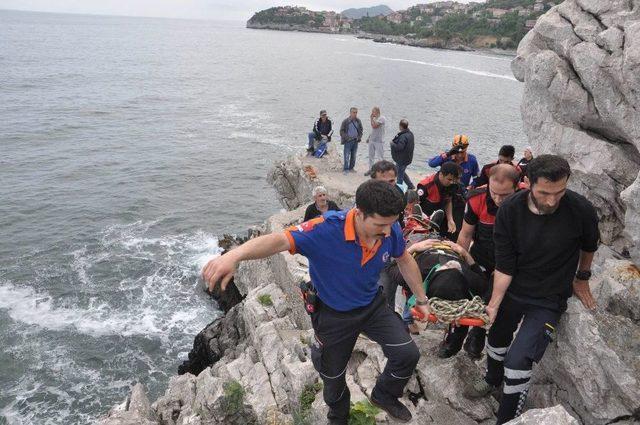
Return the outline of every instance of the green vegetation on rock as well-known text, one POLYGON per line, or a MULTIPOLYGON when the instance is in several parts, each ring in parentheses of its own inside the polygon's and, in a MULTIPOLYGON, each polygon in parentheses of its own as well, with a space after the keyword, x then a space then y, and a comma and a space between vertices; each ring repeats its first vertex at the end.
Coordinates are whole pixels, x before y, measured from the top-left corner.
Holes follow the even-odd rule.
POLYGON ((270 294, 262 294, 257 297, 257 298, 261 305, 266 307, 268 306, 272 306, 273 304, 273 302, 270 294))
POLYGON ((237 414, 243 408, 245 391, 241 384, 234 380, 224 383, 223 385, 224 393, 222 404, 223 410, 227 416, 231 416, 237 414))
POLYGON ((351 406, 348 423, 350 425, 375 425, 376 423, 375 417, 381 410, 374 406, 367 400, 363 401, 360 401, 356 403, 352 403, 351 406))

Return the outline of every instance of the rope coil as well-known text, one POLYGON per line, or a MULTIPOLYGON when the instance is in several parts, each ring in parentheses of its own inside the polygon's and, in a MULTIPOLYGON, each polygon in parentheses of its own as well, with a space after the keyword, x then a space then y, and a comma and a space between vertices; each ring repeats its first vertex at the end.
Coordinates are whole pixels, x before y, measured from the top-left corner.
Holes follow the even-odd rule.
POLYGON ((458 320, 462 318, 476 318, 488 323, 488 316, 485 311, 485 305, 481 297, 475 295, 471 300, 465 299, 451 301, 438 298, 430 298, 428 301, 428 306, 431 312, 435 315, 439 322, 450 323, 458 320))

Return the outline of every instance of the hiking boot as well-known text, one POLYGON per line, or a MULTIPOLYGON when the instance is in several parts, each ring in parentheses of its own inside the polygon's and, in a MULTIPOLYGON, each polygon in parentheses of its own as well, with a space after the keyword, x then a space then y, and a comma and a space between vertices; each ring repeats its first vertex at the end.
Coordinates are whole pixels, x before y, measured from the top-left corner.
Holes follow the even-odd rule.
POLYGON ((473 327, 469 332, 464 344, 464 349, 467 353, 472 359, 477 359, 481 358, 483 350, 484 350, 486 330, 481 327, 473 327))
POLYGON ((464 389, 463 394, 466 397, 471 399, 484 397, 488 395, 497 388, 486 381, 484 377, 475 380, 469 385, 464 389))
POLYGON ((348 418, 341 419, 337 419, 333 418, 332 419, 328 419, 328 425, 348 425, 348 418))
POLYGON ((463 343, 468 329, 467 327, 454 327, 456 328, 450 326, 444 341, 440 345, 437 355, 440 358, 449 358, 457 354, 462 348, 463 343))
POLYGON ((412 420, 412 415, 408 408, 397 399, 393 399, 390 401, 383 401, 375 397, 375 387, 370 398, 371 404, 385 411, 389 416, 398 421, 403 422, 408 422, 412 420))

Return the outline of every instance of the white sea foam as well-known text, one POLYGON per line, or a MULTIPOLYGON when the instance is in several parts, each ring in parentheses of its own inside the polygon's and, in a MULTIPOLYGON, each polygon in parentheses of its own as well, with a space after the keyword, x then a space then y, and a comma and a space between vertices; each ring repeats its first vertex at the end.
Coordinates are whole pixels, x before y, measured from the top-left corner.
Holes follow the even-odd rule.
POLYGON ((388 61, 404 62, 409 63, 440 68, 446 69, 450 69, 485 77, 505 79, 518 82, 514 77, 510 75, 500 74, 484 71, 475 70, 456 66, 439 63, 426 62, 424 61, 407 59, 386 57, 362 53, 351 53, 352 55, 373 58, 388 61))
POLYGON ((98 295, 79 303, 73 303, 73 299, 55 300, 44 290, 8 282, 0 283, 0 306, 15 322, 54 331, 73 329, 78 332, 97 337, 108 335, 130 336, 135 335, 155 336, 163 339, 175 332, 195 334, 216 315, 209 303, 203 301, 199 292, 194 286, 198 287, 197 277, 206 263, 220 254, 217 238, 204 232, 186 235, 169 235, 161 237, 144 237, 151 225, 137 222, 129 225, 113 226, 107 229, 102 238, 102 248, 90 253, 84 248, 72 252, 73 260, 71 267, 84 286, 96 286, 98 295), (92 267, 107 258, 110 254, 123 260, 111 259, 116 269, 119 261, 152 261, 147 274, 138 277, 126 276, 116 283, 114 290, 132 298, 123 308, 112 304, 111 291, 105 291, 104 282, 94 282, 89 275, 92 267))

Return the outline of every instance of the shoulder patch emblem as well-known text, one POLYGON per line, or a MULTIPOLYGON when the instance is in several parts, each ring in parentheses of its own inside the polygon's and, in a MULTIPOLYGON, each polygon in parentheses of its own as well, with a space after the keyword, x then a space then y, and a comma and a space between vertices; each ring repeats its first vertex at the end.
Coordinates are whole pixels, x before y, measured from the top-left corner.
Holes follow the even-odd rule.
POLYGON ((424 190, 422 189, 418 189, 417 192, 419 196, 423 196, 424 194, 424 190))
POLYGON ((286 230, 294 231, 303 232, 308 232, 312 230, 316 225, 321 223, 324 222, 324 217, 320 216, 320 217, 315 218, 295 226, 292 226, 286 230))

